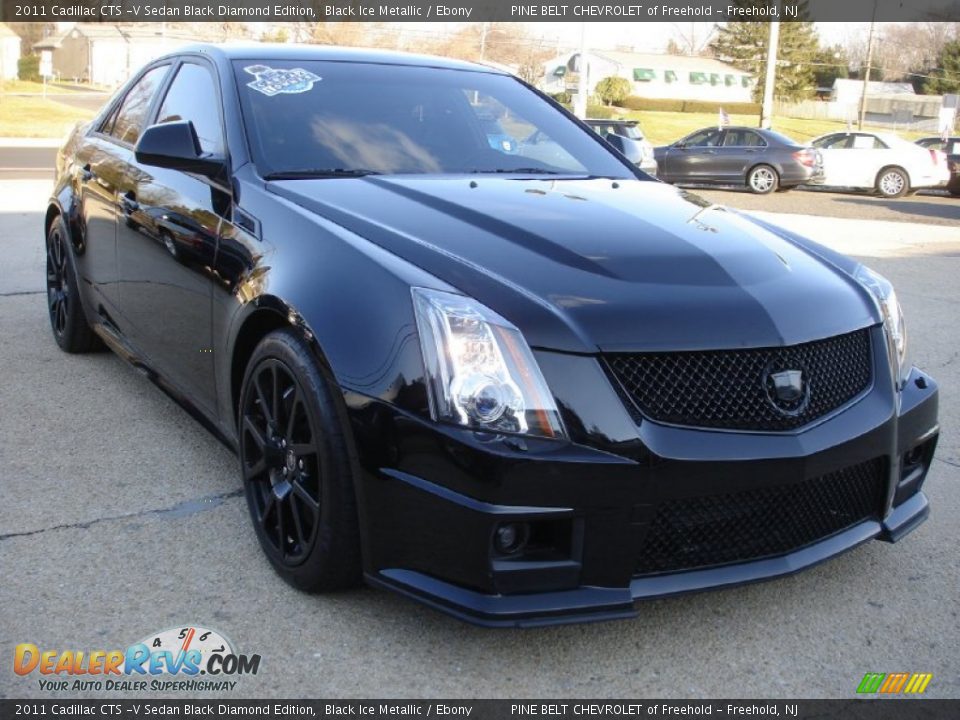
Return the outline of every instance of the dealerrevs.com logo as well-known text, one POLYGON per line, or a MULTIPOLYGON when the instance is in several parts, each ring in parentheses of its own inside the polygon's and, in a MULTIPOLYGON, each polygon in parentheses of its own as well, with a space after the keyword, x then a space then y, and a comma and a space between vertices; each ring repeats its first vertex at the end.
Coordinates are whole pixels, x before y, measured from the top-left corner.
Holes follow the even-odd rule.
POLYGON ((122 650, 62 650, 42 649, 31 642, 16 645, 14 656, 14 672, 21 676, 37 676, 38 687, 44 691, 95 691, 118 692, 159 691, 223 691, 236 689, 238 676, 258 674, 261 658, 259 654, 246 655, 237 653, 229 640, 217 631, 196 626, 174 628, 152 634, 122 650))
POLYGON ((897 672, 893 673, 866 673, 856 691, 859 694, 923 694, 933 677, 932 673, 918 673, 897 672))

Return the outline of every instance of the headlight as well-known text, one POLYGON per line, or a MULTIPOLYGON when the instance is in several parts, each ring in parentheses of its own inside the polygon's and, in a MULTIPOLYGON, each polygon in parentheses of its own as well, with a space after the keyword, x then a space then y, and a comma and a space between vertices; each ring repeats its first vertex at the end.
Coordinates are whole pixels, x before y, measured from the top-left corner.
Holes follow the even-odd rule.
POLYGON ((563 436, 563 430, 556 404, 528 347, 520 332, 506 320, 476 301, 464 296, 429 289, 413 288, 413 300, 427 377, 431 414, 434 420, 450 422, 479 430, 528 434, 554 438, 563 436))
POLYGON ((856 279, 872 293, 883 318, 891 365, 897 387, 900 388, 906 380, 911 368, 907 352, 907 338, 904 318, 893 286, 887 279, 861 264, 855 274, 856 279))

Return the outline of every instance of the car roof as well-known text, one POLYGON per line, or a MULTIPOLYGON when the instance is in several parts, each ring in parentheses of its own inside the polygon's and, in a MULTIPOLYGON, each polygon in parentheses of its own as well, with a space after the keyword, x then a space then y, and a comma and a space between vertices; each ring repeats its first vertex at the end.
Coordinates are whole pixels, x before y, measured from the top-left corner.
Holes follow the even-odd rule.
POLYGON ((168 55, 174 57, 186 54, 202 54, 228 61, 238 60, 273 61, 324 61, 381 64, 463 70, 492 74, 509 75, 504 71, 488 66, 447 58, 386 50, 319 45, 255 43, 240 43, 218 44, 203 43, 185 46, 168 55))
POLYGON ((867 131, 856 131, 860 134, 871 134, 885 141, 901 142, 912 143, 899 135, 895 133, 882 131, 871 132, 867 131))
POLYGON ((586 118, 585 122, 589 124, 593 123, 631 126, 639 124, 637 120, 621 119, 586 118))
POLYGON ((733 125, 721 127, 717 125, 709 125, 690 132, 686 135, 690 135, 708 130, 731 130, 735 131, 746 130, 757 132, 761 134, 768 132, 776 132, 769 129, 746 126, 733 125))

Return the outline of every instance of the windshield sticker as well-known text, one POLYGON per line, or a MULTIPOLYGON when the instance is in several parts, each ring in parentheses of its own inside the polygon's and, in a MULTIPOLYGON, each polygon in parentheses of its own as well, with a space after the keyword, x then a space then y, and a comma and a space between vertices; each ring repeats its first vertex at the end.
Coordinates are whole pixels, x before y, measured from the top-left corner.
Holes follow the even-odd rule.
POLYGON ((251 88, 267 96, 272 97, 279 94, 298 94, 310 91, 315 83, 323 79, 319 76, 302 68, 284 69, 276 69, 261 65, 252 65, 243 69, 257 79, 247 84, 251 88))

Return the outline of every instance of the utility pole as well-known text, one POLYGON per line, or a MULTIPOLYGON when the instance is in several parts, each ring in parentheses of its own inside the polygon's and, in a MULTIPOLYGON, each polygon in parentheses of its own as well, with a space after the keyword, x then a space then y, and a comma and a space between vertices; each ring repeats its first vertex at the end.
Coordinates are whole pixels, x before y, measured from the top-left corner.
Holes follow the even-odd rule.
POLYGON ((579 58, 578 73, 578 87, 574 105, 574 114, 581 119, 585 119, 587 111, 588 77, 587 45, 586 42, 586 22, 581 22, 581 32, 579 58))
POLYGON ((862 92, 860 100, 858 124, 858 130, 862 130, 864 123, 866 111, 866 102, 868 90, 868 86, 871 70, 874 42, 875 20, 877 5, 875 0, 873 7, 873 12, 870 26, 864 76, 862 92))
POLYGON ((484 22, 481 24, 480 45, 480 61, 483 62, 485 58, 486 44, 489 23, 484 22))
POLYGON ((778 50, 780 25, 780 21, 771 21, 770 24, 764 90, 761 109, 760 127, 764 129, 770 129, 772 122, 776 73, 776 66, 778 50))

